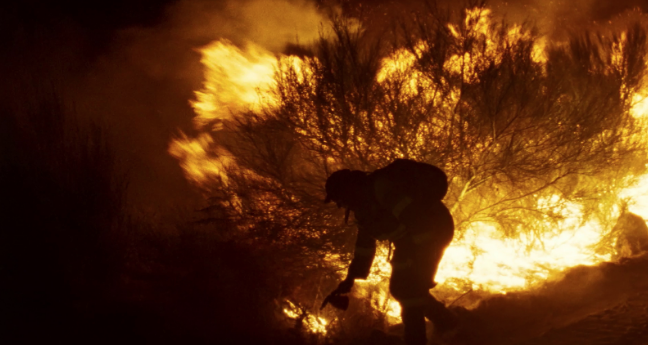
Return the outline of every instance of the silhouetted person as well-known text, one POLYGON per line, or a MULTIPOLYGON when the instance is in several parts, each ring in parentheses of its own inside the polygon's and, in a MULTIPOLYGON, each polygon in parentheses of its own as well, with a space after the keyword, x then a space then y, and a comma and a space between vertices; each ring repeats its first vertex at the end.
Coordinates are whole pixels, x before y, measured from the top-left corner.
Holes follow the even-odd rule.
POLYGON ((450 213, 441 200, 447 192, 447 177, 440 169, 428 164, 402 159, 398 159, 384 168, 368 173, 362 171, 345 169, 332 173, 326 182, 326 202, 334 201, 338 207, 347 208, 346 219, 352 210, 357 223, 358 231, 354 255, 345 280, 325 300, 322 307, 330 302, 339 307, 341 295, 350 292, 355 279, 367 279, 375 254, 377 240, 388 240, 394 244, 394 252, 391 260, 392 272, 390 279, 390 294, 401 304, 405 343, 409 345, 426 345, 425 317, 433 322, 437 335, 456 328, 456 317, 428 292, 435 286, 434 277, 443 254, 454 236, 454 223, 450 213))

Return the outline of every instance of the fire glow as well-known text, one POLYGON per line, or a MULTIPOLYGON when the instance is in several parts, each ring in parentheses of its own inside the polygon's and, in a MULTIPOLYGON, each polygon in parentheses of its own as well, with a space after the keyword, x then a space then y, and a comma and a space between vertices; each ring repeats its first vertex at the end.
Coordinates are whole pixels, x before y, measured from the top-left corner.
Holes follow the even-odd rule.
MULTIPOLYGON (((522 235, 518 238, 505 237, 492 223, 473 222, 455 239, 445 253, 436 280, 439 286, 462 293, 467 289, 504 293, 532 288, 567 268, 579 265, 594 265, 611 259, 610 253, 598 254, 594 248, 610 230, 610 226, 592 221, 583 223, 583 211, 580 206, 566 202, 561 209, 562 220, 557 223, 548 222, 543 226, 549 230, 541 238, 522 235)), ((282 64, 301 65, 298 58, 273 54, 251 43, 243 50, 226 41, 217 41, 201 49, 205 71, 204 89, 196 92, 196 101, 191 102, 196 114, 194 123, 200 135, 194 139, 183 135, 171 143, 169 152, 180 161, 187 177, 198 185, 205 186, 214 178, 227 179, 224 167, 236 163, 225 151, 215 146, 212 132, 218 130, 222 122, 229 119, 235 113, 274 107, 279 103, 272 91, 275 84, 275 74, 280 73, 282 64)), ((387 260, 388 250, 384 245, 380 249, 368 280, 357 284, 359 296, 367 293, 369 284, 380 284, 384 287, 379 295, 372 295, 377 308, 384 310, 392 322, 398 322, 400 309, 397 303, 389 298, 386 282, 392 270, 387 260)), ((648 219, 648 175, 640 178, 634 186, 623 190, 619 197, 630 200, 629 211, 648 219)), ((396 52, 384 60, 376 79, 381 83, 395 73, 406 74, 407 69, 414 63, 414 57, 403 50, 396 52)), ((443 68, 461 73, 468 83, 474 75, 471 71, 484 66, 476 66, 470 55, 450 57, 443 68)), ((476 21, 482 35, 490 35, 488 22, 490 14, 487 10, 469 13, 466 20, 476 21)), ((631 111, 637 119, 648 119, 648 100, 638 94, 633 96, 635 103, 631 111)), ((310 315, 306 319, 310 329, 317 333, 326 333, 327 320, 310 315)), ((534 47, 534 60, 540 64, 546 61, 543 50, 545 39, 539 39, 544 44, 534 47)), ((538 207, 560 203, 559 196, 538 200, 538 207)), ((291 318, 301 317, 291 303, 283 312, 291 318)), ((521 34, 519 28, 513 27, 504 38, 514 40, 521 34)), ((409 73, 411 93, 417 92, 412 81, 418 75, 409 73)), ((642 142, 648 145, 648 127, 644 127, 642 142)), ((449 25, 449 30, 456 36, 458 28, 449 25)), ((648 95, 648 86, 642 93, 648 95)))

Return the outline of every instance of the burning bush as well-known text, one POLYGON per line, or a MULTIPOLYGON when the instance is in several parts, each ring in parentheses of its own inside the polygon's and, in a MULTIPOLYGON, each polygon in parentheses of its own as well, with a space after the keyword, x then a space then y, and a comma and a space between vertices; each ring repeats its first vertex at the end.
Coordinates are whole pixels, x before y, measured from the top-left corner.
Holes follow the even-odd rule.
MULTIPOLYGON (((444 201, 451 209, 458 229, 457 243, 475 234, 485 243, 488 238, 515 239, 526 245, 517 254, 554 248, 551 240, 585 226, 585 237, 576 250, 580 256, 552 261, 545 257, 510 270, 511 278, 490 276, 479 281, 473 272, 488 273, 476 260, 487 249, 466 245, 467 259, 439 271, 439 280, 459 294, 475 289, 503 291, 544 279, 556 270, 576 264, 601 262, 611 254, 584 247, 598 243, 614 216, 618 193, 645 171, 647 161, 643 123, 631 111, 644 84, 647 46, 645 29, 638 24, 608 35, 578 34, 566 42, 546 43, 530 25, 512 25, 494 18, 488 8, 482 5, 453 12, 430 7, 417 13, 413 22, 399 22, 390 47, 343 19, 334 20, 331 31, 298 58, 260 53, 258 49, 243 51, 223 41, 204 48, 204 60, 210 67, 205 89, 197 93, 197 128, 204 131, 198 139, 180 138, 169 148, 186 170, 187 176, 215 195, 213 202, 225 208, 219 217, 236 225, 232 238, 254 244, 270 253, 268 263, 282 274, 287 289, 282 293, 315 313, 316 300, 330 289, 345 266, 354 241, 348 226, 341 223, 341 213, 322 204, 324 179, 335 169, 348 168, 372 171, 399 157, 429 162, 442 168, 450 179, 450 190, 444 201), (230 61, 208 60, 211 55, 223 56, 223 50, 245 64, 246 82, 233 79, 225 67, 230 61), (256 80, 257 101, 251 103, 240 96, 250 80, 256 80), (274 80, 269 79, 268 65, 274 69, 274 80)), ((380 282, 390 271, 375 265, 373 279, 380 282)), ((387 304, 389 295, 383 290, 380 298, 387 304)))

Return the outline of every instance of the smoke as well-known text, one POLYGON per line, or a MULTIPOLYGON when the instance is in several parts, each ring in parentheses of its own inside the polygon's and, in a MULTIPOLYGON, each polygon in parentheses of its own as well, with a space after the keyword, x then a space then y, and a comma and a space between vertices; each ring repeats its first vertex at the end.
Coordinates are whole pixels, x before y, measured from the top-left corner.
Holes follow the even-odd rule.
MULTIPOLYGON (((603 25, 615 24, 622 25, 634 19, 639 19, 644 13, 648 13, 648 2, 641 0, 602 1, 598 0, 485 0, 486 6, 490 8, 495 16, 505 18, 512 23, 521 23, 525 22, 535 24, 542 34, 554 40, 563 40, 571 33, 589 29, 598 30, 603 25)), ((368 22, 373 22, 378 26, 382 26, 397 14, 406 17, 411 13, 421 9, 421 5, 427 2, 436 4, 441 8, 460 9, 467 5, 479 3, 479 0, 407 0, 403 1, 385 0, 372 2, 371 1, 343 1, 348 5, 344 8, 354 8, 354 13, 367 14, 368 22)))
MULTIPOLYGON (((17 23, 13 37, 15 56, 3 59, 2 70, 25 86, 16 89, 16 82, 1 83, 7 102, 30 102, 34 100, 33 88, 53 88, 80 117, 102 122, 113 135, 115 148, 130 177, 130 197, 133 202, 154 209, 191 203, 197 196, 197 192, 188 185, 176 160, 167 153, 169 142, 181 131, 191 134, 193 113, 188 101, 195 99, 194 92, 202 87, 203 70, 198 49, 214 40, 225 39, 241 46, 250 41, 273 52, 281 52, 288 43, 307 43, 318 37, 324 17, 313 2, 304 0, 234 1, 181 0, 167 6, 154 24, 125 27, 112 32, 108 41, 104 32, 100 35, 69 17, 62 16, 48 20, 56 25, 37 25, 17 23)), ((84 18, 83 23, 92 22, 92 18, 84 18)), ((3 28, 10 25, 3 21, 3 28)), ((33 18, 25 21, 39 21, 33 18)))
POLYGON ((322 22, 325 21, 325 17, 312 0, 251 0, 243 1, 225 0, 221 1, 193 0, 185 0, 174 5, 168 9, 169 19, 165 26, 171 31, 175 38, 191 42, 198 46, 206 44, 216 39, 227 39, 236 44, 243 44, 250 41, 267 49, 274 52, 280 52, 287 43, 307 43, 318 37, 322 22))
MULTIPOLYGON (((54 29, 43 26, 39 32, 17 29, 11 39, 11 50, 17 52, 12 58, 3 58, 2 71, 5 76, 12 75, 12 80, 43 85, 55 85, 80 115, 103 121, 111 127, 119 154, 131 173, 131 193, 134 200, 152 204, 167 203, 177 199, 183 202, 195 197, 195 192, 186 183, 176 160, 167 153, 169 141, 181 131, 191 135, 193 112, 188 103, 202 86, 203 71, 197 49, 217 39, 226 39, 237 45, 253 42, 272 52, 282 52, 288 44, 307 44, 317 38, 326 27, 327 13, 343 11, 362 17, 366 26, 381 27, 390 18, 397 14, 407 16, 411 6, 421 1, 375 1, 271 0, 234 1, 181 0, 167 6, 153 25, 124 28, 111 33, 109 44, 103 49, 94 49, 97 41, 105 38, 67 21, 64 17, 47 19, 56 24, 54 29)), ((489 2, 495 13, 516 21, 530 20, 538 23, 542 31, 558 38, 570 30, 623 18, 635 8, 648 12, 648 6, 643 0, 628 0, 609 2, 590 0, 567 1, 511 0, 489 2)), ((5 80, 1 87, 7 99, 16 99, 16 84, 5 80)), ((3 21, 3 29, 10 25, 11 21, 3 21)), ((457 3, 445 0, 440 5, 457 3)), ((31 21, 40 21, 44 14, 31 21)), ((92 17, 83 22, 92 23, 92 17)), ((2 18, 11 19, 8 14, 2 18)))
MULTIPOLYGON (((88 106, 101 109, 107 117, 111 117, 123 139, 123 149, 134 164, 133 173, 139 199, 166 200, 186 192, 185 182, 176 160, 167 154, 169 141, 181 131, 192 136, 192 119, 195 115, 187 102, 195 98, 193 91, 201 89, 203 78, 203 69, 197 49, 215 40, 228 40, 239 46, 251 42, 275 53, 283 52, 288 44, 309 44, 326 29, 327 13, 343 11, 362 18, 369 29, 384 26, 385 22, 396 15, 407 16, 412 7, 400 2, 338 1, 333 4, 310 0, 258 0, 234 1, 182 0, 166 8, 165 20, 154 27, 125 29, 117 34, 111 50, 98 62, 93 76, 83 82, 81 88, 91 101, 88 106)), ((569 33, 612 21, 620 18, 638 6, 647 6, 636 0, 628 0, 607 4, 592 0, 567 1, 515 0, 487 2, 497 16, 502 16, 514 22, 530 21, 536 23, 542 33, 555 40, 563 40, 569 33)), ((442 6, 457 3, 443 0, 438 3, 442 6)), ((410 1, 413 6, 422 1, 410 1)))
POLYGON ((281 53, 288 44, 309 43, 319 36, 325 16, 320 13, 313 2, 280 0, 262 1, 224 1, 184 0, 167 9, 168 20, 155 28, 131 28, 120 33, 114 50, 101 67, 102 76, 96 80, 111 80, 114 97, 110 106, 122 108, 113 113, 130 114, 118 121, 119 131, 127 134, 138 151, 132 151, 139 163, 139 180, 134 184, 142 186, 142 195, 156 195, 155 200, 163 198, 156 186, 164 185, 166 189, 178 183, 166 183, 162 178, 172 171, 174 180, 181 180, 178 162, 167 154, 169 142, 181 132, 192 134, 191 120, 195 116, 188 103, 195 98, 193 92, 202 88, 203 70, 198 49, 215 40, 227 40, 241 47, 251 42, 275 53, 281 53), (152 170, 158 172, 159 176, 148 174, 144 164, 152 164, 152 170))
POLYGON ((601 30, 603 25, 615 24, 624 26, 630 20, 639 18, 644 13, 648 12, 648 3, 641 0, 621 0, 612 2, 595 0, 558 0, 554 1, 534 0, 495 0, 486 2, 493 8, 495 14, 501 16, 518 23, 528 21, 537 25, 541 34, 545 35, 554 40, 563 40, 571 33, 584 31, 584 29, 601 30))

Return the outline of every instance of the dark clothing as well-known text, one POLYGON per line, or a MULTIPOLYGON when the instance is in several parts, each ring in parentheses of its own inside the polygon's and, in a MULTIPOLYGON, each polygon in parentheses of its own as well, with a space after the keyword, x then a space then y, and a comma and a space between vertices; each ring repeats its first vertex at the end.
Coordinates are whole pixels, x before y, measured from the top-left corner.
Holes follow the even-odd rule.
POLYGON ((428 291, 435 286, 434 280, 439 264, 445 250, 450 243, 454 232, 452 224, 441 227, 438 221, 435 225, 430 218, 430 223, 422 224, 434 230, 423 234, 430 236, 417 243, 416 236, 407 236, 400 240, 394 241, 395 250, 391 261, 392 267, 392 274, 390 278, 390 293, 401 305, 406 345, 425 344, 425 317, 432 321, 436 330, 443 330, 452 326, 454 316, 446 309, 444 304, 436 300, 428 291))
POLYGON ((425 316, 435 324, 435 328, 443 328, 450 322, 451 314, 443 304, 430 295, 429 290, 436 285, 433 281, 440 261, 454 234, 454 226, 451 214, 441 201, 415 199, 403 193, 380 169, 369 175, 369 181, 364 187, 364 202, 353 211, 358 225, 358 232, 354 257, 349 268, 348 277, 360 279, 367 279, 375 254, 377 240, 388 240, 394 244, 395 249, 391 260, 392 270, 390 281, 390 293, 401 304, 403 323, 405 327, 405 339, 407 344, 425 344, 425 316))

